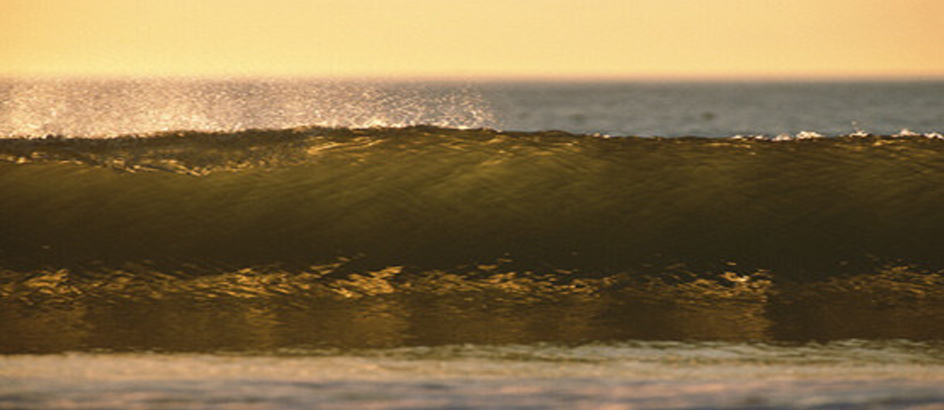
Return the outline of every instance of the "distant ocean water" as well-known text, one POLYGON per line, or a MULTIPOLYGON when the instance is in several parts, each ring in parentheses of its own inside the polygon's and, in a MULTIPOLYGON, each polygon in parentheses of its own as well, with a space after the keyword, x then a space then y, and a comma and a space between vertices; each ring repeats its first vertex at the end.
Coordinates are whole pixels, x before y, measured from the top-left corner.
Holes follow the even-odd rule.
POLYGON ((524 131, 559 130, 583 134, 597 133, 617 136, 710 137, 795 134, 806 131, 831 136, 851 134, 859 131, 879 135, 893 135, 904 129, 919 133, 941 132, 944 117, 941 98, 944 91, 943 81, 851 82, 633 82, 571 83, 537 82, 432 83, 426 82, 348 82, 321 80, 170 80, 148 79, 100 80, 6 80, 0 80, 0 135, 112 136, 170 131, 230 131, 248 129, 279 129, 308 126, 360 128, 420 125, 524 131))
POLYGON ((404 83, 265 80, 151 80, 5 80, 0 83, 0 409, 93 408, 695 408, 944 409, 944 245, 944 82, 747 83, 404 83))

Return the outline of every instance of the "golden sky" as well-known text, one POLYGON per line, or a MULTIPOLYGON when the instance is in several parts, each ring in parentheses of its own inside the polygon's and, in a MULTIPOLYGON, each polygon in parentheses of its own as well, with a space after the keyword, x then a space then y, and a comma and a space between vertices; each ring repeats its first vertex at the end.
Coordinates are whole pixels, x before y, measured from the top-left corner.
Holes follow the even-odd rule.
POLYGON ((480 77, 630 77, 887 77, 944 77, 944 0, 247 0, 0 0, 0 75, 162 75, 335 76, 480 77))

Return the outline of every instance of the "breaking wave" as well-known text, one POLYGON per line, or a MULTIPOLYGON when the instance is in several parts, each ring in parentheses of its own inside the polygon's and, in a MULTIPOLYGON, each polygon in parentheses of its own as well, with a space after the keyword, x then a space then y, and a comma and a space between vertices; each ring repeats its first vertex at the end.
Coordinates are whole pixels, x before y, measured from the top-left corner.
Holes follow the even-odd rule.
POLYGON ((682 338, 743 340, 896 337, 922 339, 944 337, 944 254, 940 240, 944 235, 944 139, 921 135, 778 139, 612 138, 552 132, 522 133, 420 126, 401 128, 304 128, 226 133, 182 132, 104 139, 60 138, 0 140, 0 289, 1 323, 0 350, 7 352, 131 347, 182 350, 315 344, 319 346, 391 346, 417 344, 682 338), (199 337, 182 336, 188 328, 200 328, 199 337))

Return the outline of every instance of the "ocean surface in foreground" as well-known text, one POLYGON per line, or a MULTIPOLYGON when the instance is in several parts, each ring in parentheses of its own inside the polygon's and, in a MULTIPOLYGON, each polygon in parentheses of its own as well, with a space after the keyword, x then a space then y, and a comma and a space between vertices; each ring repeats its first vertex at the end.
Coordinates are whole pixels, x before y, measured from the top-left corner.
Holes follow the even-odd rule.
POLYGON ((944 409, 944 359, 940 346, 899 341, 850 341, 825 344, 781 345, 682 342, 597 344, 567 347, 548 345, 466 345, 350 351, 278 351, 261 355, 221 353, 211 355, 134 353, 130 354, 82 353, 59 355, 0 356, 0 409, 103 409, 107 408, 200 409, 342 409, 346 408, 393 409, 604 409, 944 409))
POLYGON ((24 81, 0 82, 0 409, 286 409, 293 408, 456 409, 483 408, 540 409, 944 409, 944 188, 943 83, 545 84, 408 84, 265 81, 98 80, 24 81))

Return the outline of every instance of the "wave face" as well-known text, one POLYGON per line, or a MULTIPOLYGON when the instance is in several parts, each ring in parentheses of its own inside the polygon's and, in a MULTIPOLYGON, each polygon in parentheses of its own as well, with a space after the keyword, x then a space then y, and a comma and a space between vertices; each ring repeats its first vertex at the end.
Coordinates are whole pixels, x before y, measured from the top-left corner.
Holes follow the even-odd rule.
POLYGON ((853 136, 804 140, 609 138, 552 132, 523 133, 420 127, 400 128, 307 128, 219 133, 188 132, 104 139, 0 139, 0 305, 4 306, 0 335, 0 351, 55 351, 91 348, 239 349, 306 344, 322 346, 376 346, 476 342, 586 341, 634 338, 811 339, 891 337, 944 338, 944 254, 940 240, 944 235, 944 140, 919 136, 853 136))

